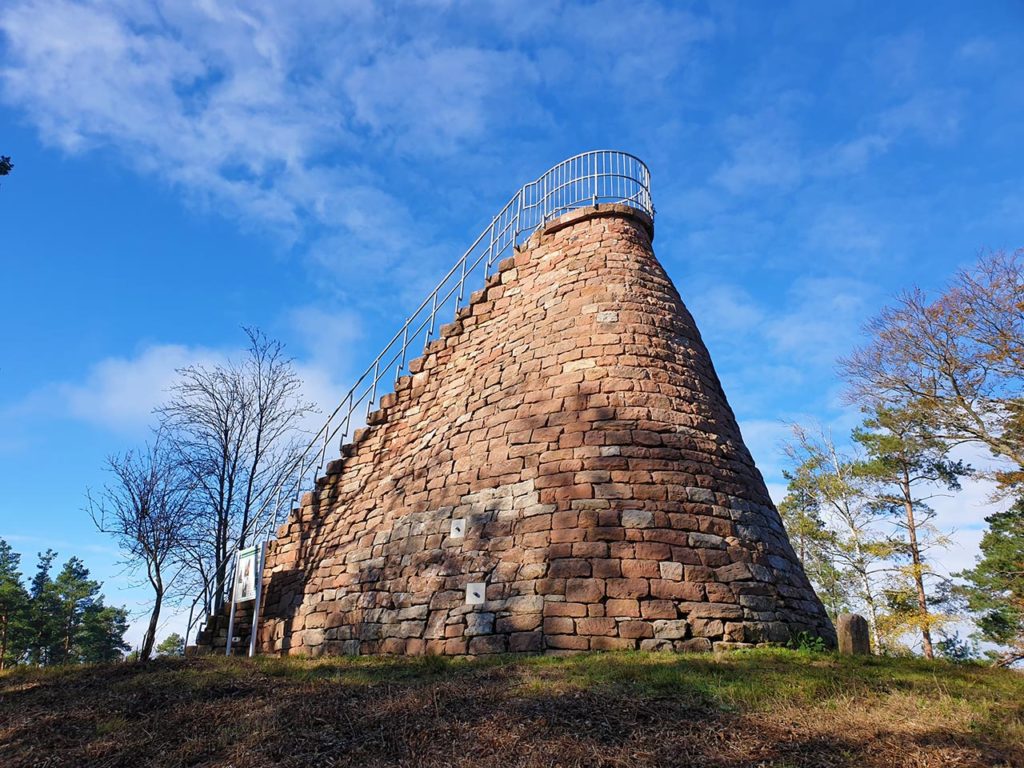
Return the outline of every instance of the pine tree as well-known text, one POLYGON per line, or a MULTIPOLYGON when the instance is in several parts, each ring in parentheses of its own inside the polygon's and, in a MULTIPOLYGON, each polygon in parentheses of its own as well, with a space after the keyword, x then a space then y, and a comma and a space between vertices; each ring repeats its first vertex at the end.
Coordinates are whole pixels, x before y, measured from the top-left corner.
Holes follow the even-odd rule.
POLYGON ((184 656, 185 640, 179 633, 172 633, 159 643, 155 649, 157 654, 161 656, 184 656))
POLYGON ((89 572, 79 558, 72 556, 52 583, 58 608, 59 633, 59 662, 70 663, 76 660, 76 641, 88 613, 93 610, 100 588, 99 583, 89 579, 89 572))
POLYGON ((57 598, 50 573, 53 562, 58 554, 52 550, 48 550, 44 553, 39 553, 36 573, 32 580, 30 588, 29 622, 29 660, 36 665, 46 665, 54 662, 59 656, 56 651, 60 634, 57 598))
POLYGON ((929 550, 948 546, 949 537, 934 526, 935 512, 927 503, 938 487, 952 492, 960 489, 959 479, 971 471, 963 462, 949 460, 949 445, 936 437, 924 411, 911 404, 900 408, 876 406, 860 428, 853 430, 852 438, 863 447, 866 456, 853 467, 856 474, 870 482, 874 508, 894 524, 896 531, 894 554, 910 562, 893 571, 885 592, 889 608, 886 624, 890 635, 899 636, 911 629, 921 634, 923 654, 934 659, 933 632, 941 627, 947 618, 930 608, 934 602, 929 595, 936 576, 930 565, 929 550))
POLYGON ((1020 498, 1009 510, 991 515, 985 518, 989 526, 980 543, 981 554, 974 568, 956 575, 968 582, 962 589, 970 608, 978 617, 976 621, 982 639, 1000 645, 1005 649, 997 658, 997 664, 1008 666, 1024 660, 1024 498, 1020 498))
POLYGON ((128 627, 125 609, 105 606, 98 582, 90 579, 88 570, 79 558, 71 557, 54 579, 49 574, 57 553, 49 550, 41 555, 30 593, 30 639, 29 660, 40 665, 65 664, 116 660, 128 647, 122 639, 128 627))
POLYGON ((128 627, 128 615, 125 609, 104 605, 101 597, 83 611, 81 623, 75 638, 75 660, 82 663, 96 663, 120 660, 125 652, 131 648, 123 639, 128 627))
POLYGON ((14 552, 7 542, 0 538, 0 670, 22 659, 26 652, 29 639, 29 594, 22 583, 19 569, 20 555, 14 552))
POLYGON ((833 556, 837 546, 836 535, 826 525, 821 516, 819 500, 804 483, 803 479, 785 471, 784 476, 789 482, 787 495, 777 507, 790 540, 805 572, 833 620, 840 614, 850 610, 851 592, 850 588, 851 574, 838 565, 833 556))

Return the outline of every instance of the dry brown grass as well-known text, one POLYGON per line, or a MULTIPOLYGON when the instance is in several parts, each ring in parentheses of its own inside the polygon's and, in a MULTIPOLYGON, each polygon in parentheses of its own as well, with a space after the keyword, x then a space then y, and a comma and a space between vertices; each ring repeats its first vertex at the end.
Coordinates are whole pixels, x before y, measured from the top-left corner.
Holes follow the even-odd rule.
POLYGON ((18 671, 0 677, 0 766, 30 766, 722 766, 1024 766, 1024 677, 1011 672, 908 660, 857 660, 774 651, 707 657, 622 653, 565 658, 503 658, 471 662, 436 659, 229 660, 218 658, 160 661, 149 666, 121 665, 50 671, 18 671))

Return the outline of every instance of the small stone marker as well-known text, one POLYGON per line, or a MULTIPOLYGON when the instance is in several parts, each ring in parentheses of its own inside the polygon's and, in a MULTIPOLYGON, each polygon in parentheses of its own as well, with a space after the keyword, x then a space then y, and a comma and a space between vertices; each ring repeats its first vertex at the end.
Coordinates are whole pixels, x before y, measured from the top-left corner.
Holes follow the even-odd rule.
POLYGON ((469 583, 466 587, 466 604, 472 605, 484 603, 486 598, 486 583, 469 583))
POLYGON ((465 518, 456 518, 451 521, 450 534, 450 538, 462 538, 465 534, 465 518))
POLYGON ((843 614, 838 617, 835 627, 838 637, 838 647, 841 654, 848 655, 870 655, 869 626, 865 618, 856 614, 843 614))

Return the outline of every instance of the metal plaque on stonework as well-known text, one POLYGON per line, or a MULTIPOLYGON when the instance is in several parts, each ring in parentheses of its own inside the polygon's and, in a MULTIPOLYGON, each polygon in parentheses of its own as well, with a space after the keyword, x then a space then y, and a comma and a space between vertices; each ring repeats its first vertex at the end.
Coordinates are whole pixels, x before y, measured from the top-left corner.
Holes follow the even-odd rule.
POLYGON ((469 583, 466 587, 466 604, 470 605, 483 603, 486 599, 486 584, 481 582, 479 583, 469 583))

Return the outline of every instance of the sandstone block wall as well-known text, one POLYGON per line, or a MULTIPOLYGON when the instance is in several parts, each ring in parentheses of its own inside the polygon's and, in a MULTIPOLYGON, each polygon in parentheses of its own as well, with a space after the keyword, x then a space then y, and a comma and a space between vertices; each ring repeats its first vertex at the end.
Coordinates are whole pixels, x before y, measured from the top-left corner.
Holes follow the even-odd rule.
POLYGON ((738 428, 692 318, 651 250, 652 222, 643 214, 619 205, 576 211, 549 226, 503 264, 396 386, 287 523, 269 548, 259 644, 262 652, 456 654, 634 648, 693 650, 787 640, 804 631, 834 642, 834 631, 796 558, 738 428))

